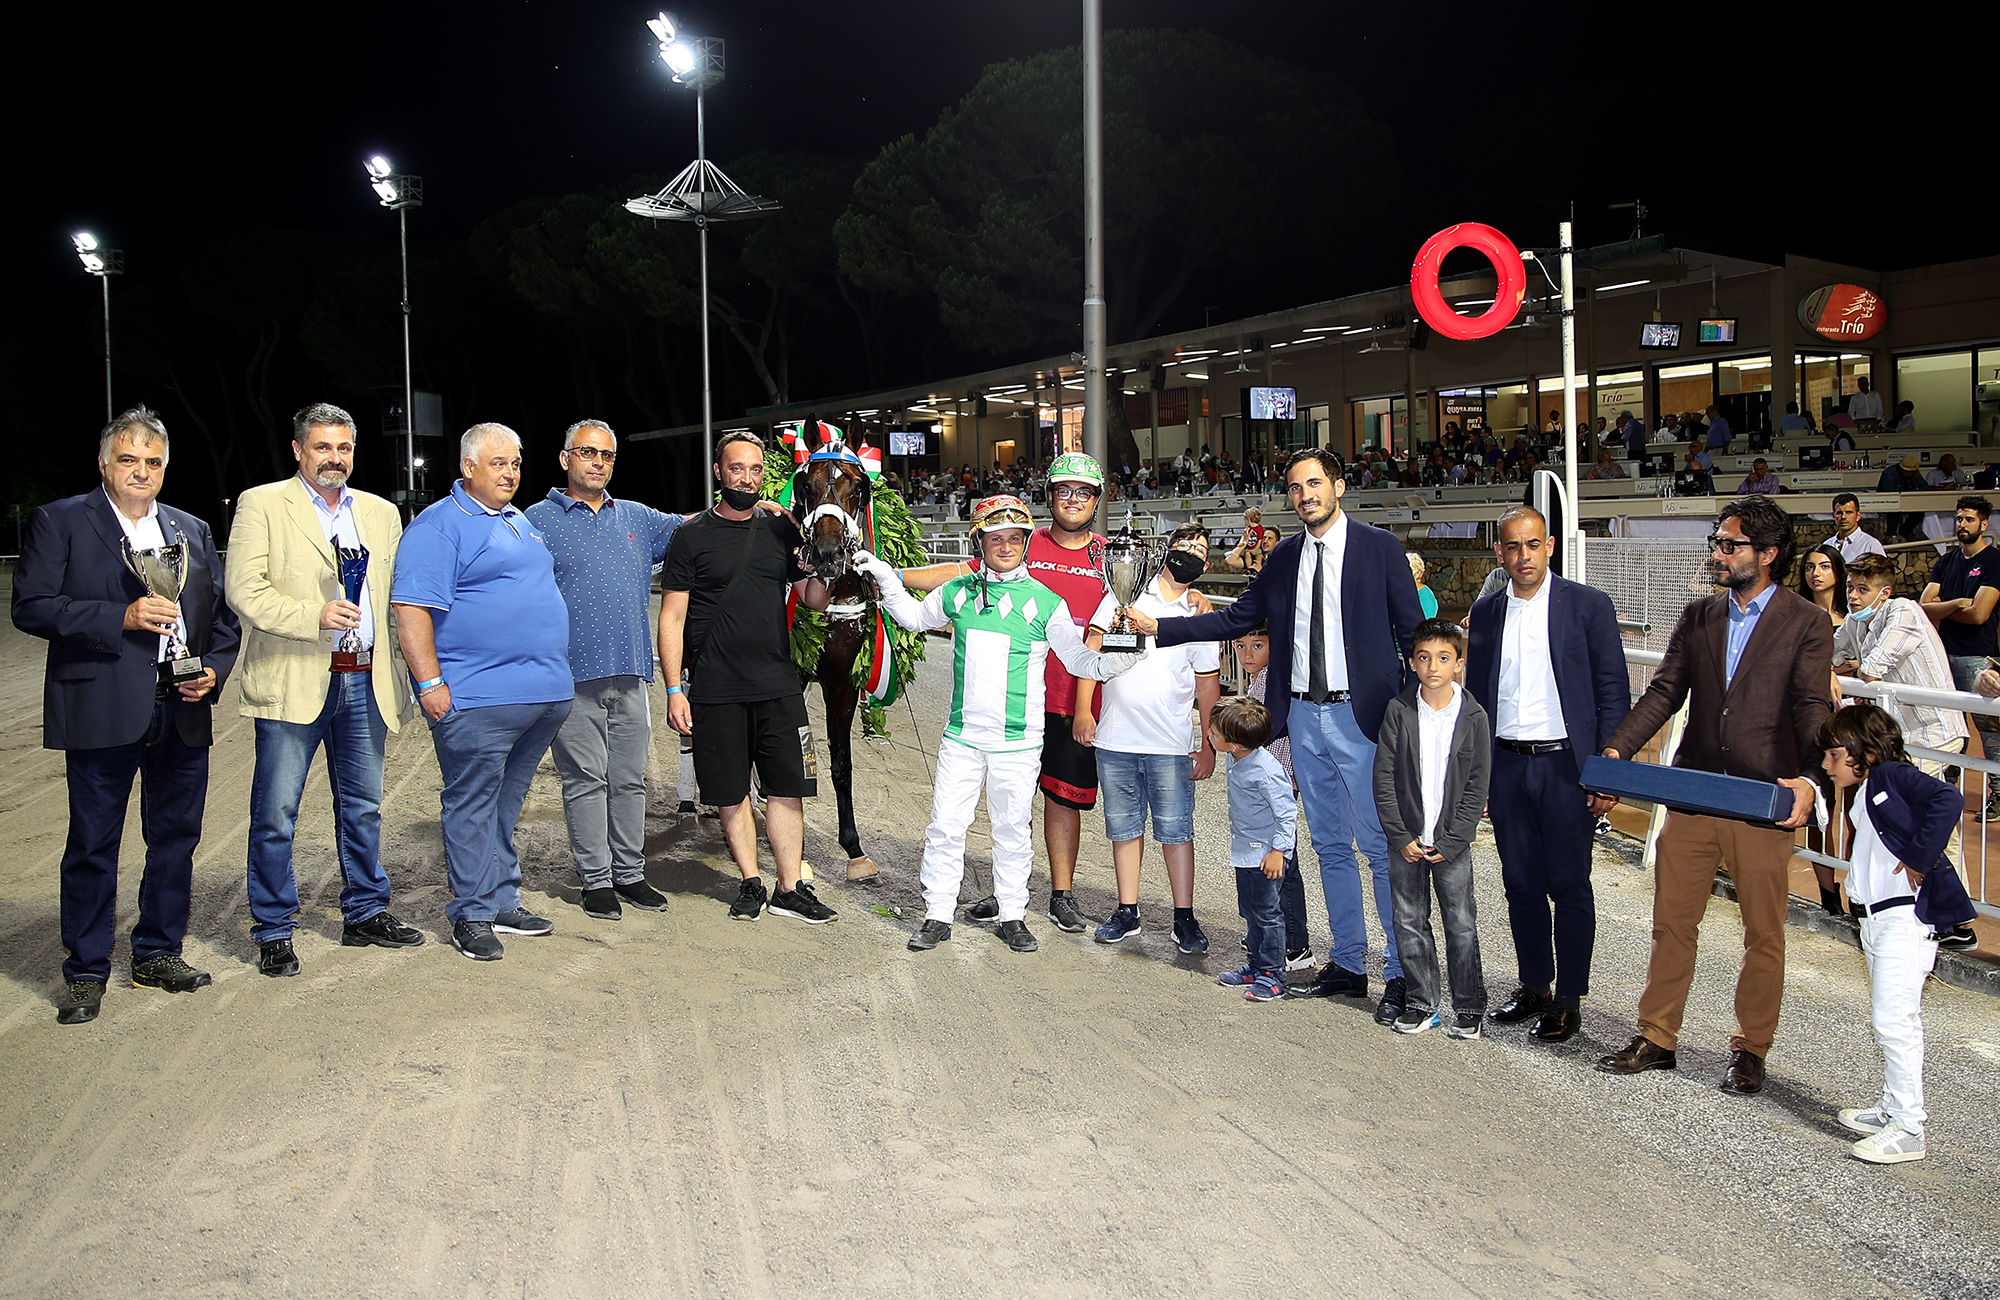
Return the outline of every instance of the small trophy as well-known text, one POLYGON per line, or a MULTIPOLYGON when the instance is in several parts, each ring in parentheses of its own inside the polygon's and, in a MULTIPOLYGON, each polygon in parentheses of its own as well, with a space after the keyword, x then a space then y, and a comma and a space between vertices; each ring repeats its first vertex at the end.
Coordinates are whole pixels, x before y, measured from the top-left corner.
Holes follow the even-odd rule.
MULTIPOLYGON (((365 545, 352 548, 335 546, 344 597, 348 602, 359 605, 367 574, 369 554, 365 545)), ((332 656, 333 670, 355 671, 372 665, 372 649, 364 647, 357 627, 344 631, 337 640, 332 656)))
POLYGON ((1132 511, 1128 508, 1126 521, 1118 534, 1107 540, 1103 548, 1100 570, 1107 588, 1116 598, 1120 609, 1102 639, 1103 652, 1142 652, 1146 647, 1147 636, 1131 629, 1125 610, 1144 591, 1163 564, 1159 549, 1135 534, 1132 528, 1132 511))
MULTIPOLYGON (((186 581, 188 560, 186 545, 177 542, 141 551, 134 550, 127 540, 122 545, 123 558, 127 566, 141 581, 152 595, 177 604, 186 581)), ((201 660, 190 653, 177 619, 167 633, 167 661, 172 682, 176 685, 199 678, 205 673, 201 660)))

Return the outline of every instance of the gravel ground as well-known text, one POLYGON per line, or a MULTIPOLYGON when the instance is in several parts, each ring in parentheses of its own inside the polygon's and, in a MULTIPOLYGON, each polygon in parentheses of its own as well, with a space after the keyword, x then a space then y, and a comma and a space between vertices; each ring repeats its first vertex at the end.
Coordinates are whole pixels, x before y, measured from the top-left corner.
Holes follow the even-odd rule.
MULTIPOLYGON (((1112 949, 1031 916, 1042 951, 1019 957, 973 922, 933 954, 906 953, 945 677, 933 661, 887 740, 858 747, 856 798, 881 885, 843 885, 830 796, 809 805, 807 849, 841 918, 827 927, 723 919, 735 886, 713 821, 683 827, 671 814, 675 744, 657 735, 648 876, 674 899, 670 912, 593 923, 578 911, 553 771, 539 778, 521 828, 529 901, 557 920, 549 939, 511 939, 503 963, 463 962, 444 944, 434 762, 421 727, 392 738, 385 852, 400 912, 433 938, 410 953, 340 948, 329 808, 316 772, 301 819, 302 977, 270 981, 255 975, 241 878, 252 737, 229 703, 216 754, 188 956, 217 975, 214 988, 179 998, 129 986, 121 944, 103 1018, 85 1029, 56 1027, 55 867, 63 840, 61 757, 37 750, 41 647, 7 628, 0 638, 0 1133, 0 1295, 1049 1295, 1281 1294, 1658 1296, 1984 1295, 2000 1278, 1990 1170, 2000 1152, 2000 1002, 1934 982, 1926 998, 1931 1157, 1884 1169, 1854 1161, 1833 1112, 1874 1100, 1880 1084, 1860 954, 1827 936, 1792 931, 1784 1018, 1762 1097, 1721 1093, 1740 925, 1727 901, 1712 903, 1678 1071, 1618 1080, 1588 1067, 1628 1038, 1647 953, 1649 884, 1625 850, 1599 848, 1599 946, 1583 1035, 1551 1049, 1499 1028, 1477 1043, 1389 1034, 1355 1001, 1250 1005, 1212 982, 1238 955, 1222 781, 1199 787, 1197 902, 1213 951, 1184 957, 1168 942, 1165 873, 1151 852, 1143 884, 1148 933, 1112 949)), ((1489 837, 1475 847, 1488 982, 1496 1001, 1512 987, 1511 953, 1489 837)), ((1100 820, 1086 816, 1080 898, 1101 918, 1113 884, 1100 820)), ((1326 940, 1317 887, 1309 887, 1316 948, 1326 940)), ((974 827, 974 876, 985 871, 987 839, 974 827)))

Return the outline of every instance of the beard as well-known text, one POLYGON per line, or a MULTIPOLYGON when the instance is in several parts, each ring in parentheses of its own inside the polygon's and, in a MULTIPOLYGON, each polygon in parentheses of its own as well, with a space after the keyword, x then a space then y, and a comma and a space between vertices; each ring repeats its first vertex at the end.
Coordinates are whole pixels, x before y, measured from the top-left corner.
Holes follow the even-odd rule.
POLYGON ((324 488, 345 487, 350 472, 345 468, 333 467, 322 467, 314 473, 313 480, 319 486, 324 488))

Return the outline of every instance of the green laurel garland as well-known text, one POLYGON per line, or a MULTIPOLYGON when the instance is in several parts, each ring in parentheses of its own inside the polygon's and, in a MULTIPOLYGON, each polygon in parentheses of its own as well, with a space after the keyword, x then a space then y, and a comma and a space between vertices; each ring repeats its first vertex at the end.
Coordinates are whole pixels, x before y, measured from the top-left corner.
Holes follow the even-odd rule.
MULTIPOLYGON (((922 546, 921 531, 902 497, 878 480, 873 487, 875 553, 894 568, 920 567, 930 562, 922 546)), ((829 622, 823 614, 800 606, 795 612, 791 633, 791 654, 803 681, 814 679, 826 641, 829 622)), ((874 662, 873 637, 865 631, 853 668, 854 685, 863 691, 860 708, 865 736, 889 736, 884 707, 869 701, 864 689, 874 662)), ((915 678, 916 664, 924 658, 925 636, 909 631, 888 619, 888 637, 900 690, 908 690, 915 678)), ((781 501, 796 468, 789 449, 775 443, 766 447, 763 497, 781 501)))

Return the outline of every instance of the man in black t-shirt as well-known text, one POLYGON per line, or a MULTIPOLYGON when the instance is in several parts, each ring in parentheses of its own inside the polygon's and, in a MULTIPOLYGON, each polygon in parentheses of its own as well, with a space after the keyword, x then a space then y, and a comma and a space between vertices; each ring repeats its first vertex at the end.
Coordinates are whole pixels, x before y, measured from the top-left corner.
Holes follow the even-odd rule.
MULTIPOLYGON (((1992 503, 1983 496, 1964 496, 1957 501, 1954 516, 1954 536, 1959 546, 1936 560, 1929 581, 1921 597, 1922 607, 1937 626, 1957 690, 1973 692, 1975 678, 1990 657, 2000 653, 2000 552, 1985 536, 1992 503)), ((1981 743, 1989 757, 1995 752, 1995 719, 1984 715, 1968 715, 1981 733, 1981 743)), ((1995 792, 1980 814, 1981 821, 2000 819, 2000 792, 1995 792)))
POLYGON ((801 681, 791 657, 786 595, 795 585, 808 608, 824 609, 828 590, 800 567, 797 551, 803 539, 790 518, 756 511, 763 476, 763 444, 754 434, 724 434, 716 449, 721 501, 677 528, 665 559, 659 644, 671 726, 693 738, 696 776, 702 802, 719 808, 726 841, 743 878, 739 897, 730 910, 731 919, 756 920, 768 897, 758 870, 755 821, 749 792, 752 765, 761 779, 766 798, 765 829, 777 869, 778 890, 768 896, 769 911, 818 925, 836 916, 800 878, 804 797, 817 795, 817 762, 801 681), (691 701, 679 684, 683 667, 689 669, 691 701))

